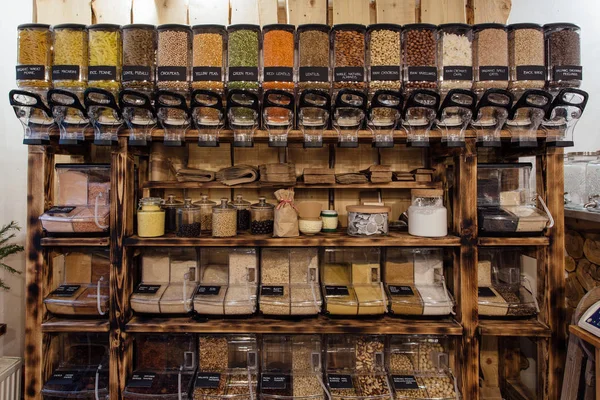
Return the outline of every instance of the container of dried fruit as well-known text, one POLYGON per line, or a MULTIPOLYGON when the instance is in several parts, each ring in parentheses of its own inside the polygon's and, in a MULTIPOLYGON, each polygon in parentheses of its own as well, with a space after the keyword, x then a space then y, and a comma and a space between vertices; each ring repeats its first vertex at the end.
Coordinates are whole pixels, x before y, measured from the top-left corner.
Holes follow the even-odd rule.
POLYGON ((130 24, 122 27, 123 53, 122 87, 126 89, 143 90, 141 91, 150 92, 154 91, 156 78, 156 63, 157 33, 154 25, 142 24, 130 24))
POLYGON ((181 334, 155 335, 141 334, 134 337, 134 349, 136 364, 122 394, 123 399, 130 400, 138 400, 151 398, 156 399, 174 400, 183 398, 188 399, 192 391, 197 364, 197 345, 196 336, 192 334, 181 334))
POLYGON ((367 53, 367 65, 369 81, 369 95, 372 96, 376 91, 381 89, 392 90, 400 90, 402 83, 401 58, 401 26, 394 24, 371 24, 367 29, 366 35, 367 53))
POLYGON ((157 27, 158 36, 157 59, 157 85, 158 89, 169 90, 179 92, 187 92, 190 86, 191 70, 191 66, 192 32, 190 27, 186 25, 174 24, 164 24, 157 27))
POLYGON ((261 35, 260 36, 261 29, 259 25, 245 24, 227 26, 228 39, 227 60, 228 58, 227 73, 228 76, 227 83, 227 89, 243 89, 258 92, 260 79, 259 69, 260 65, 261 35))
POLYGON ((88 73, 88 32, 85 25, 77 24, 60 24, 52 27, 52 46, 53 50, 52 71, 52 80, 55 88, 70 89, 85 89, 87 85, 88 73))
POLYGON ((580 27, 570 23, 555 23, 544 25, 545 48, 548 88, 550 91, 555 92, 562 88, 578 88, 581 84, 582 76, 580 27))
POLYGON ((473 59, 474 89, 479 96, 487 89, 507 89, 509 81, 508 37, 506 25, 494 23, 486 23, 484 24, 478 24, 473 26, 473 59))
POLYGON ((215 91, 223 96, 225 84, 227 52, 227 32, 225 27, 221 25, 202 24, 204 25, 196 25, 192 27, 193 35, 192 60, 192 89, 201 89, 215 91))
POLYGON ((97 317, 107 316, 109 297, 109 283, 110 259, 107 251, 95 251, 82 249, 81 251, 65 253, 54 257, 53 264, 57 271, 61 271, 61 283, 49 293, 44 300, 47 310, 55 315, 69 315, 97 317))
POLYGON ((348 219, 347 230, 348 235, 353 236, 362 236, 387 235, 389 231, 388 222, 391 211, 391 207, 385 206, 371 206, 358 205, 354 206, 347 206, 348 219))
POLYGON ((162 202, 161 206, 165 213, 165 232, 176 232, 177 230, 176 219, 177 221, 177 209, 183 206, 184 203, 181 201, 176 199, 174 195, 168 195, 167 200, 162 202))
POLYGON ((91 399, 109 399, 109 341, 108 334, 90 333, 63 333, 58 336, 56 343, 57 352, 55 362, 52 366, 52 370, 42 388, 41 393, 44 399, 56 400, 68 398, 91 399))
POLYGON ((364 91, 366 87, 365 64, 365 38, 366 26, 358 24, 339 24, 333 26, 330 33, 330 46, 332 50, 333 82, 333 97, 334 101, 340 89, 347 88, 357 90, 364 91))
POLYGON ((250 229, 250 210, 251 202, 244 200, 242 195, 237 195, 235 200, 229 203, 236 211, 237 217, 237 227, 238 233, 242 233, 250 229))
POLYGON ((438 86, 438 65, 436 35, 436 26, 431 24, 410 24, 404 26, 402 32, 403 79, 404 92, 410 92, 416 89, 424 89, 437 90, 438 86))
POLYGON ((201 230, 204 232, 212 232, 212 209, 217 203, 208 199, 208 195, 201 195, 201 199, 192 204, 200 208, 201 221, 201 230))
POLYGON ((228 198, 222 198, 221 203, 214 206, 212 213, 212 237, 229 237, 236 236, 237 232, 237 210, 228 204, 228 198))
POLYGON ((122 42, 120 26, 112 24, 95 24, 88 26, 88 44, 89 56, 88 79, 88 86, 108 90, 117 98, 118 92, 121 87, 122 61, 122 42))
POLYGON ((297 27, 298 70, 298 86, 299 90, 310 89, 322 90, 329 93, 331 88, 331 73, 330 69, 329 38, 330 26, 323 24, 305 24, 297 27))
POLYGON ((258 203, 251 204, 250 211, 250 217, 251 219, 250 226, 251 234, 256 235, 266 234, 270 235, 273 233, 274 215, 274 210, 275 206, 266 202, 266 197, 260 197, 258 203))
POLYGON ((471 26, 466 24, 451 23, 438 25, 437 36, 438 70, 438 75, 439 87, 443 94, 447 93, 450 89, 462 89, 471 90, 473 82, 473 74, 472 43, 473 35, 471 26))
POLYGON ((191 203, 191 198, 185 198, 183 206, 177 209, 177 236, 182 237, 199 237, 201 234, 201 208, 191 203))
POLYGON ((295 26, 288 24, 272 24, 263 26, 262 31, 263 60, 262 67, 262 86, 264 90, 274 89, 285 90, 293 93, 295 88, 295 30, 295 26))
POLYGON ((508 32, 509 70, 509 89, 517 92, 517 95, 524 90, 529 89, 544 89, 546 82, 546 72, 544 50, 544 31, 541 25, 529 23, 507 25, 508 32))
POLYGON ((24 89, 28 88, 35 89, 49 88, 51 84, 52 55, 51 51, 52 45, 50 26, 45 24, 31 24, 23 24, 18 26, 17 51, 16 79, 18 87, 24 89))

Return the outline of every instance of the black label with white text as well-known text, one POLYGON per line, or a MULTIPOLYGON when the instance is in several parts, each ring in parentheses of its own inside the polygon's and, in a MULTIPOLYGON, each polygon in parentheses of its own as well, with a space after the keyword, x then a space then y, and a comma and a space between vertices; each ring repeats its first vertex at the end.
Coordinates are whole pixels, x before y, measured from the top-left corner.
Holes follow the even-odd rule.
POLYGON ((330 374, 327 377, 330 388, 335 389, 353 389, 353 384, 351 375, 330 374))
POLYGON ((478 296, 481 297, 496 297, 495 293, 493 292, 491 288, 487 287, 478 287, 478 296))
POLYGON ((122 81, 126 82, 129 81, 144 81, 151 80, 151 68, 146 66, 123 66, 122 77, 122 81))
POLYGON ((504 81, 508 80, 509 75, 508 74, 508 66, 479 66, 479 81, 504 81))
POLYGON ((554 66, 554 81, 567 80, 582 80, 582 66, 554 66))
POLYGON ((360 67, 335 67, 334 70, 334 82, 364 82, 364 68, 360 67))
POLYGON ((419 66, 414 67, 408 67, 408 81, 422 81, 433 82, 437 81, 437 67, 419 66))
POLYGON ((415 294, 414 293, 411 287, 409 286, 389 285, 391 286, 388 286, 390 293, 393 296, 412 296, 415 294))
POLYGON ((163 67, 158 67, 158 78, 157 76, 158 81, 187 81, 187 67, 169 66, 165 66, 163 67))
POLYGON ((77 65, 54 65, 52 68, 52 80, 80 80, 80 67, 77 65))
POLYGON ((52 293, 52 295, 60 297, 72 297, 77 291, 82 286, 78 285, 62 285, 55 289, 52 293))
POLYGON ((329 79, 329 69, 326 67, 299 67, 299 82, 327 82, 329 79))
POLYGON ((228 78, 229 81, 258 81, 258 67, 229 67, 229 71, 228 78))
POLYGON ((392 376, 393 384, 395 389, 418 389, 418 384, 416 380, 415 376, 407 375, 394 375, 392 376))
POLYGON ((264 82, 293 82, 293 67, 264 67, 264 82))
POLYGON ((263 374, 261 380, 262 388, 267 389, 286 389, 288 384, 288 375, 272 374, 263 374))
POLYGON ((371 66, 371 81, 400 81, 400 66, 371 66))
POLYGON ((545 81, 546 77, 546 70, 544 66, 530 65, 524 65, 516 67, 517 80, 521 81, 522 80, 534 80, 545 81))
POLYGON ((221 375, 220 373, 199 372, 196 379, 195 387, 204 388, 218 388, 220 383, 221 375))
POLYGON ((91 81, 107 80, 108 81, 116 80, 116 66, 89 66, 88 71, 88 80, 91 81))
POLYGON ((192 75, 193 81, 222 81, 222 67, 209 67, 203 66, 205 67, 193 67, 192 75))
POLYGON ((134 292, 138 294, 156 294, 160 288, 162 286, 160 285, 155 285, 141 284, 139 285, 138 285, 134 292))
POLYGON ((329 296, 348 296, 349 294, 348 287, 346 286, 325 286, 326 295, 329 296))
POLYGON ((148 388, 152 387, 153 382, 156 377, 156 373, 135 373, 127 384, 128 387, 141 388, 148 388))
POLYGON ((55 371, 46 383, 48 385, 70 385, 76 383, 80 378, 80 371, 72 371, 55 371))
POLYGON ((220 292, 221 286, 199 286, 197 290, 197 295, 218 295, 220 292))
POLYGON ((261 289, 261 295, 266 296, 283 296, 284 294, 284 287, 282 286, 262 286, 261 289))
POLYGON ((443 71, 443 80, 472 80, 473 76, 473 68, 469 66, 444 66, 443 71))
POLYGON ((45 80, 45 65, 17 65, 16 68, 16 80, 45 80))

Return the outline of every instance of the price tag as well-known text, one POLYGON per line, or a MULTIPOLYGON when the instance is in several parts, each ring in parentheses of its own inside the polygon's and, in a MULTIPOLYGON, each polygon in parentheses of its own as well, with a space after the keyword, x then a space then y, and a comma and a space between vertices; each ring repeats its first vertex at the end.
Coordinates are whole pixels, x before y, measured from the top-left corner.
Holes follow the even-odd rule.
POLYGON ((197 290, 197 295, 215 295, 215 296, 219 294, 221 287, 222 286, 199 286, 197 290))
POLYGON ((142 284, 138 285, 135 291, 135 293, 140 294, 156 294, 160 288, 162 286, 160 285, 153 285, 142 284))
POLYGON ((134 373, 127 386, 131 387, 140 388, 151 388, 156 377, 156 373, 134 373))
POLYGON ((215 373, 199 372, 195 383, 195 387, 204 388, 218 388, 220 383, 221 375, 220 373, 215 373))
POLYGON ((284 294, 284 287, 282 286, 262 286, 261 289, 261 295, 266 296, 283 296, 284 294))
POLYGON ((79 380, 81 375, 80 371, 74 371, 68 370, 70 371, 58 371, 54 372, 50 378, 45 384, 52 385, 69 385, 73 384, 79 380))
POLYGON ((335 389, 353 389, 353 384, 351 375, 332 374, 327 377, 330 388, 335 389))
POLYGON ((392 376, 393 384, 395 389, 417 389, 419 388, 415 376, 407 375, 394 375, 392 376))
POLYGON ((62 297, 72 297, 77 291, 82 286, 78 285, 61 285, 51 293, 52 295, 62 297))
POLYGON ((286 389, 288 381, 288 376, 279 374, 263 374, 261 379, 262 383, 262 388, 267 389, 286 389))
POLYGON ((405 286, 389 285, 388 287, 391 295, 394 296, 414 296, 414 292, 410 286, 405 286))

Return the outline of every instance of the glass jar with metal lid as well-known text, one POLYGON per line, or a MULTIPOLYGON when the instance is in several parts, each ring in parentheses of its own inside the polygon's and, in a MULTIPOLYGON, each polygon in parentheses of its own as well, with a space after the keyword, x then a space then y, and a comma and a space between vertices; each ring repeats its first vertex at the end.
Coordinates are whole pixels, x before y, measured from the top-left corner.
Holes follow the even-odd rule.
POLYGON ((274 205, 267 203, 265 197, 260 197, 259 202, 251 205, 250 210, 251 223, 250 225, 251 233, 255 235, 262 234, 272 234, 274 225, 274 205))
POLYGON ((237 231, 240 232, 247 231, 250 227, 250 210, 251 202, 244 200, 242 195, 237 195, 235 200, 229 203, 236 209, 237 219, 237 231))
POLYGON ((51 80, 50 76, 51 68, 51 50, 52 46, 50 26, 45 24, 23 24, 18 26, 17 59, 16 74, 17 86, 20 88, 47 88, 51 86, 51 80))
POLYGON ((52 27, 52 45, 53 49, 52 72, 52 80, 55 88, 60 88, 65 89, 74 88, 85 89, 87 85, 88 73, 88 31, 85 25, 79 24, 60 24, 52 27))
POLYGON ((228 204, 228 198, 222 198, 220 203, 213 207, 212 213, 212 237, 232 237, 236 235, 237 231, 237 214, 236 209, 228 204))
POLYGON ((566 203, 564 207, 574 209, 582 209, 584 205, 588 202, 590 194, 595 194, 589 192, 587 186, 590 185, 590 190, 593 185, 598 186, 598 184, 592 183, 591 179, 587 180, 593 176, 590 163, 598 162, 599 158, 598 152, 570 152, 565 162, 564 169, 564 188, 566 203), (590 169, 589 175, 588 168, 590 169))
POLYGON ((179 200, 175 199, 175 195, 168 195, 167 200, 161 205, 165 212, 165 232, 175 232, 177 229, 177 209, 182 208, 183 202, 179 200))
POLYGON ((159 237, 164 235, 165 231, 165 211, 161 207, 162 199, 158 197, 147 197, 140 199, 137 212, 138 232, 138 237, 159 237))
POLYGON ((201 227, 202 231, 208 232, 212 232, 212 210, 216 203, 215 201, 209 200, 207 195, 202 195, 200 200, 193 203, 196 207, 197 205, 200 209, 201 221, 201 227))
POLYGON ((182 237, 199 237, 201 234, 201 224, 200 207, 193 205, 190 198, 186 198, 182 207, 177 210, 177 236, 182 237))

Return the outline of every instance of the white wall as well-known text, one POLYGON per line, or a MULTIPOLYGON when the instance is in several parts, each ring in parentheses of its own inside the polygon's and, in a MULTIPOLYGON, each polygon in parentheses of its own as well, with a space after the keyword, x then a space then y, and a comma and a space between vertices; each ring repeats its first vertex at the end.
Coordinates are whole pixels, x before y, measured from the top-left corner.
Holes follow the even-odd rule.
POLYGON ((575 130, 575 148, 566 148, 565 152, 578 151, 591 151, 600 150, 600 96, 600 78, 599 74, 600 52, 600 24, 597 17, 600 11, 600 3, 596 0, 512 0, 512 7, 508 23, 534 22, 542 24, 556 22, 571 22, 580 26, 582 31, 582 46, 583 84, 581 88, 589 93, 590 97, 584 113, 575 130))

